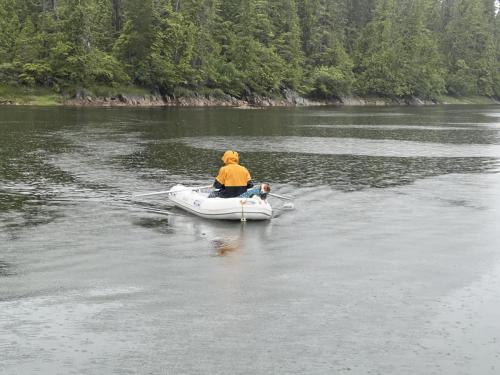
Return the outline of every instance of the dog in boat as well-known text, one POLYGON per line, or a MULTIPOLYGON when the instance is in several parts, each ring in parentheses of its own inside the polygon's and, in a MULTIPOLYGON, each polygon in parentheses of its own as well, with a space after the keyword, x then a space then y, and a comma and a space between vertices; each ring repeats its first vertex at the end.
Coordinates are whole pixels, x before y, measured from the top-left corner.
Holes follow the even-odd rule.
POLYGON ((244 193, 239 196, 239 197, 246 198, 250 198, 255 195, 259 196, 263 200, 267 198, 267 194, 270 193, 271 189, 270 185, 266 183, 262 183, 259 187, 256 187, 249 189, 244 193))

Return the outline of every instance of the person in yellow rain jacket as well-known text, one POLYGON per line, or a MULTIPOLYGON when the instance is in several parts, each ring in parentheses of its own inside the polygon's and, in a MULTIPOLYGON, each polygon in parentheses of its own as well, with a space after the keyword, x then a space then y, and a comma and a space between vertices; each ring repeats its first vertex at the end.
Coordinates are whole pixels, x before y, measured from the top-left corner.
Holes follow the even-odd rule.
POLYGON ((244 167, 239 164, 239 154, 235 151, 227 150, 221 158, 225 165, 221 167, 213 185, 218 191, 213 192, 209 197, 217 197, 226 198, 237 197, 248 190, 246 189, 253 187, 253 185, 249 171, 244 167))

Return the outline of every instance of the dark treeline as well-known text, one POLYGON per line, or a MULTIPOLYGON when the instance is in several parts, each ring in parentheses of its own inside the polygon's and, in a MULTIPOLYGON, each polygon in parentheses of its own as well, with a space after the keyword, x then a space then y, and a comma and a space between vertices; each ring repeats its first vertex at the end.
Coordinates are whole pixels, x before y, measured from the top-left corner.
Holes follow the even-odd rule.
POLYGON ((352 95, 367 96, 436 98, 442 95, 469 96, 500 96, 500 17, 496 15, 495 0, 0 0, 0 83, 10 85, 51 87, 55 92, 69 92, 75 88, 110 87, 137 85, 169 95, 204 94, 228 94, 238 97, 253 95, 278 96, 285 87, 315 98, 335 98, 352 95))

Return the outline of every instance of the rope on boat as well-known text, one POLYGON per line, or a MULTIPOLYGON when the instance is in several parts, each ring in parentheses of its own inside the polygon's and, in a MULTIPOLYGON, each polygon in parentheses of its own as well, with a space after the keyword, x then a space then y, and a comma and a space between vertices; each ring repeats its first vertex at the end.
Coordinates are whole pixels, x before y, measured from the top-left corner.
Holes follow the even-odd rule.
POLYGON ((241 222, 245 222, 247 221, 244 215, 244 205, 246 204, 246 200, 247 199, 243 200, 244 199, 240 200, 241 208, 241 222))

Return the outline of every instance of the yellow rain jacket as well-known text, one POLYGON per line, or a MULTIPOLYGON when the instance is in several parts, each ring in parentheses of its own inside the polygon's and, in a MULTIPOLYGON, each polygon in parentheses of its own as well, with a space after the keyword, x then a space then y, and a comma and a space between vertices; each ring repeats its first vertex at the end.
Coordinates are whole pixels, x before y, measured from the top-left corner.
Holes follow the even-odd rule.
POLYGON ((221 167, 214 183, 215 188, 220 189, 218 196, 225 198, 236 197, 240 195, 253 185, 249 171, 244 167, 239 164, 239 153, 229 150, 224 153, 222 159, 225 165, 221 167))

